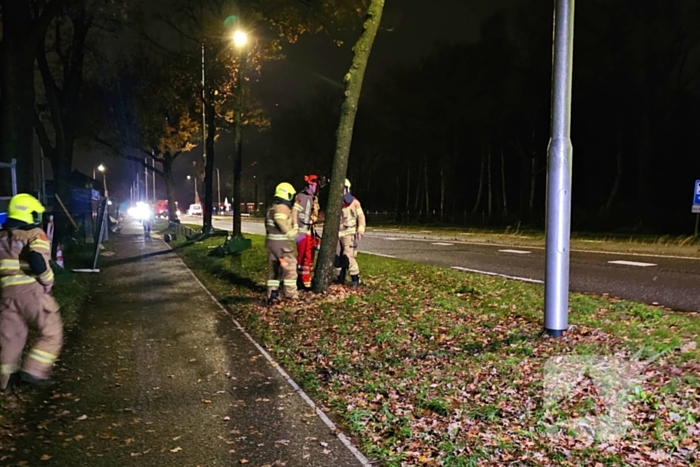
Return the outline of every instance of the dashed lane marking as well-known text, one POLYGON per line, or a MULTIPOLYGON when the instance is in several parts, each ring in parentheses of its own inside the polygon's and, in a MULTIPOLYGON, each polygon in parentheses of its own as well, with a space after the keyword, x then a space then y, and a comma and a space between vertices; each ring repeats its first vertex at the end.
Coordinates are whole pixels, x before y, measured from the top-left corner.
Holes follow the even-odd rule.
POLYGON ((642 267, 648 267, 657 266, 657 264, 653 263, 636 262, 632 261, 619 260, 615 260, 613 261, 608 261, 609 264, 625 265, 629 266, 642 267))
POLYGON ((451 243, 435 242, 437 243, 432 243, 433 245, 442 246, 452 246, 455 244, 451 243))
POLYGON ((503 253, 520 254, 531 254, 531 251, 520 250, 506 249, 498 250, 498 251, 503 253))
POLYGON ((455 266, 453 266, 452 269, 486 275, 499 277, 531 283, 544 284, 544 281, 540 280, 522 277, 516 276, 512 276, 493 272, 485 271, 478 270, 455 266))

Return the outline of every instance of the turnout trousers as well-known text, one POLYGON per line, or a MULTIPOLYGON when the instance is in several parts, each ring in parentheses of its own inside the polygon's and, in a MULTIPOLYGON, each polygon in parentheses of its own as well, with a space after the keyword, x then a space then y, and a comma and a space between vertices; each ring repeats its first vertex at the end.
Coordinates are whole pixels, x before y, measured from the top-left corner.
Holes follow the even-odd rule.
POLYGON ((289 241, 273 240, 267 240, 266 245, 268 252, 268 268, 267 295, 269 299, 273 291, 282 289, 280 296, 293 299, 297 297, 297 260, 289 241))
POLYGON ((307 233, 301 241, 297 244, 299 269, 302 282, 305 287, 311 287, 311 276, 314 260, 316 243, 315 238, 311 233, 307 233))
POLYGON ((45 294, 41 285, 37 283, 3 289, 3 296, 0 302, 0 388, 4 389, 7 385, 10 375, 20 369, 20 362, 30 326, 37 329, 39 336, 28 354, 22 370, 38 379, 47 379, 63 345, 63 324, 60 316, 58 304, 50 294, 45 294), (8 294, 10 288, 15 290, 8 294))
POLYGON ((341 261, 345 264, 348 265, 347 268, 350 275, 359 275, 360 271, 356 258, 357 254, 357 244, 356 235, 351 235, 339 236, 338 245, 336 251, 336 255, 341 257, 341 261), (344 256, 345 261, 342 261, 344 256))

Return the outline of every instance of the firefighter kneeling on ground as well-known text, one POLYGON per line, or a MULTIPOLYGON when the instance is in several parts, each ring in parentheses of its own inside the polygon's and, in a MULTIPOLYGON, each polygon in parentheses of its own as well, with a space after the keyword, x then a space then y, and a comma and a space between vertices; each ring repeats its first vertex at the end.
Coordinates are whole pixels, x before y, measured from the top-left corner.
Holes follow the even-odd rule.
POLYGON ((304 177, 306 185, 304 189, 295 196, 294 210, 295 222, 299 227, 299 234, 296 239, 297 250, 298 254, 298 269, 300 273, 301 285, 306 289, 311 288, 311 273, 314 260, 314 254, 317 244, 317 240, 314 228, 315 223, 317 222, 320 208, 317 195, 318 179, 317 175, 312 174, 304 177))
POLYGON ((345 284, 346 272, 349 271, 351 278, 351 287, 356 287, 360 285, 360 271, 359 266, 356 260, 358 243, 362 238, 364 234, 366 225, 365 216, 359 201, 350 193, 351 182, 346 179, 344 186, 343 206, 341 215, 338 246, 336 252, 336 268, 339 268, 337 284, 345 284))
POLYGON ((41 386, 48 384, 51 369, 59 354, 63 344, 63 325, 59 312, 59 306, 51 294, 54 278, 50 265, 51 245, 45 233, 38 225, 45 207, 30 194, 18 194, 11 199, 8 208, 8 218, 0 232, 0 285, 2 292, 0 303, 0 387, 3 391, 20 382, 41 386), (22 368, 19 372, 22 353, 26 342, 29 326, 36 328, 39 335, 22 368), (21 268, 23 263, 29 264, 27 273, 21 268))
POLYGON ((272 207, 266 212, 266 246, 268 253, 268 263, 269 271, 267 284, 268 298, 268 304, 272 304, 280 296, 279 290, 282 284, 283 296, 290 299, 297 299, 297 262, 294 250, 294 246, 298 231, 298 226, 294 223, 292 209, 295 192, 294 187, 288 183, 280 183, 276 188, 272 207))

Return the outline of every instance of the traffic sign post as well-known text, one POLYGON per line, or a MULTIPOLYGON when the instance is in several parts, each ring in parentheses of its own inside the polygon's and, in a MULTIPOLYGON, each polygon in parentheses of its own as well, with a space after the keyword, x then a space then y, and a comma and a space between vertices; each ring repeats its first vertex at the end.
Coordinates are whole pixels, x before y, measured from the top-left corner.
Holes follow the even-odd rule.
POLYGON ((693 203, 692 207, 691 212, 696 214, 696 218, 695 227, 694 237, 698 237, 698 230, 700 222, 700 180, 696 180, 695 183, 694 190, 693 203))

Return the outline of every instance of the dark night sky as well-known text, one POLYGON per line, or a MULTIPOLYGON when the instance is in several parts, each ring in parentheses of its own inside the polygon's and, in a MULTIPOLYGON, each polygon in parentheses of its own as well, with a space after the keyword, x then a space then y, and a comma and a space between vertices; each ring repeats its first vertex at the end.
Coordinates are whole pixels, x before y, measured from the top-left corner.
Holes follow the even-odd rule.
MULTIPOLYGON (((380 80, 387 69, 413 64, 430 53, 437 43, 448 42, 475 41, 478 37, 480 25, 486 18, 500 8, 509 8, 521 0, 397 0, 387 0, 381 30, 375 42, 367 72, 365 87, 380 80)), ((340 48, 334 42, 335 37, 322 33, 315 36, 303 36, 297 44, 286 45, 284 49, 285 59, 263 64, 261 75, 253 84, 253 91, 272 115, 277 107, 282 108, 302 102, 324 88, 336 88, 340 93, 342 77, 350 66, 352 44, 358 33, 342 37, 346 43, 340 48)), ((92 151, 88 153, 77 147, 74 168, 88 174, 92 172, 92 168, 103 161, 109 166, 111 179, 115 181, 122 179, 127 187, 136 169, 135 164, 92 151)), ((181 205, 191 203, 193 189, 185 179, 188 173, 193 173, 192 162, 201 158, 201 149, 195 149, 192 153, 181 156, 176 163, 175 172, 176 180, 182 179, 183 183, 178 185, 178 195, 181 205)), ((222 178, 231 171, 231 163, 228 157, 231 150, 231 135, 223 135, 217 144, 217 157, 216 166, 221 169, 222 178)), ((243 156, 249 161, 255 156, 249 152, 243 156)), ((163 189, 158 198, 165 197, 163 189)), ((163 188, 159 178, 156 184, 163 188)))

